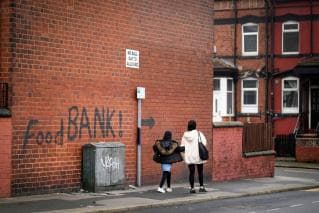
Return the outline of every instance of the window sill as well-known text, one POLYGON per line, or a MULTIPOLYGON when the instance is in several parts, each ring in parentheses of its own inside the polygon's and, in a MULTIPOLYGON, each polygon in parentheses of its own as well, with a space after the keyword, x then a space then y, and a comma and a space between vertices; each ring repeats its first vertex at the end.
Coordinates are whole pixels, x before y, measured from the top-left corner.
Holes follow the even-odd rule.
POLYGON ((0 117, 11 117, 11 113, 8 109, 4 108, 1 108, 0 106, 0 117))
POLYGON ((239 117, 260 117, 261 115, 261 113, 259 112, 255 113, 237 113, 236 116, 239 117))
POLYGON ((240 59, 259 59, 263 57, 257 54, 255 55, 242 55, 241 54, 240 59))
POLYGON ((299 113, 273 113, 272 116, 274 118, 279 118, 294 117, 298 117, 299 113))
POLYGON ((243 127, 243 123, 239 121, 230 121, 228 122, 213 122, 213 126, 214 128, 218 128, 233 127, 243 127))
POLYGON ((251 152, 242 153, 244 154, 242 155, 246 158, 260 156, 265 156, 274 155, 277 153, 273 150, 269 150, 265 151, 251 152))
POLYGON ((283 111, 282 110, 282 114, 291 115, 295 114, 299 114, 299 110, 295 111, 289 111, 291 112, 285 111, 287 112, 283 111))
POLYGON ((290 53, 292 54, 286 54, 288 53, 284 54, 284 53, 279 56, 282 58, 292 58, 297 57, 301 54, 299 53, 292 53, 294 54, 290 53))
POLYGON ((297 55, 301 52, 282 52, 282 55, 297 55))

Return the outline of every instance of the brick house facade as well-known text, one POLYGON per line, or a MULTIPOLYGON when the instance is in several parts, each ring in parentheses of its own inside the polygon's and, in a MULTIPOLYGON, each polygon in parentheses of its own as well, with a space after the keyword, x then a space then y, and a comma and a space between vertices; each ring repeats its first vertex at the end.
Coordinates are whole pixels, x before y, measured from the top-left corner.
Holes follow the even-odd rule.
MULTIPOLYGON (((317 100, 318 93, 319 65, 318 27, 319 1, 315 0, 304 1, 292 0, 248 0, 220 1, 216 0, 214 4, 214 44, 215 56, 213 118, 217 121, 237 120, 255 123, 271 122, 273 126, 273 135, 276 141, 286 135, 286 138, 311 137, 308 142, 304 139, 297 139, 296 144, 297 148, 292 150, 296 153, 296 158, 305 161, 318 161, 317 157, 311 157, 305 160, 305 156, 318 156, 319 145, 316 139, 319 132, 319 104, 317 100), (228 99, 219 98, 220 93, 229 95, 228 99), (302 155, 297 154, 302 150, 302 155)), ((294 138, 291 143, 295 143, 294 138)))
MULTIPOLYGON (((137 110, 136 87, 141 86, 146 88, 146 99, 142 101, 142 119, 153 118, 155 122, 155 127, 142 126, 142 184, 157 183, 160 172, 159 165, 152 161, 152 146, 155 140, 162 137, 165 130, 171 130, 175 139, 180 140, 189 119, 196 119, 200 130, 206 135, 209 142, 212 138, 212 124, 211 120, 212 104, 212 50, 213 34, 212 1, 207 0, 167 1, 34 1, 4 0, 1 4, 0 24, 1 32, 0 83, 8 85, 8 105, 2 115, 6 114, 6 118, 0 117, 2 149, 7 152, 0 152, 0 159, 6 159, 6 166, 1 166, 1 196, 13 196, 79 189, 81 182, 81 150, 83 145, 91 142, 114 141, 124 143, 126 151, 125 179, 127 184, 136 182, 136 149, 137 110), (126 48, 139 51, 140 66, 138 69, 125 67, 126 48)), ((174 179, 186 178, 188 173, 184 163, 174 166, 174 179)), ((205 165, 208 178, 211 173, 211 162, 205 165)))
MULTIPOLYGON (((215 64, 221 64, 220 60, 232 67, 234 71, 234 75, 229 75, 225 66, 218 66, 221 68, 215 72, 215 82, 219 80, 221 84, 233 84, 232 90, 228 88, 226 92, 233 91, 231 99, 225 100, 221 99, 214 102, 215 116, 213 115, 216 121, 227 120, 237 120, 245 122, 265 122, 266 116, 266 81, 266 72, 265 68, 266 60, 266 46, 265 39, 266 33, 265 20, 264 18, 266 13, 263 0, 247 1, 215 1, 214 8, 214 26, 215 64), (255 40, 255 46, 253 51, 245 51, 244 46, 246 38, 255 40), (247 91, 247 96, 244 95, 243 84, 247 79, 252 80, 246 82, 252 85, 251 91, 247 91), (248 28, 255 28, 253 34, 244 35, 243 31, 247 25, 248 28), (227 101, 227 109, 215 106, 226 101, 227 101), (245 97, 253 100, 244 100, 245 97), (225 78, 231 81, 224 81, 225 78), (244 101, 248 101, 247 105, 244 101), (222 72, 224 70, 227 72, 222 72)), ((221 88, 217 88, 215 83, 215 89, 214 93, 219 92, 223 93, 225 89, 221 88)))

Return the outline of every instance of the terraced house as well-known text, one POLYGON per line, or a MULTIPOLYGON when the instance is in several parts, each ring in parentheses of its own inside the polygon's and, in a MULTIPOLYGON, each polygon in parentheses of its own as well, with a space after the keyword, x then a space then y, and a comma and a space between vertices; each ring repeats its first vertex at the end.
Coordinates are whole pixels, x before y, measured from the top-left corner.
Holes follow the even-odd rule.
POLYGON ((216 0, 214 4, 214 48, 215 52, 214 65, 214 83, 213 118, 216 122, 220 121, 237 120, 249 123, 267 123, 272 126, 272 132, 275 142, 275 148, 278 156, 296 157, 297 161, 318 161, 319 151, 318 135, 319 123, 318 111, 319 65, 318 61, 319 51, 319 24, 318 20, 319 10, 319 0, 249 0, 245 1, 239 0, 226 1, 216 0))

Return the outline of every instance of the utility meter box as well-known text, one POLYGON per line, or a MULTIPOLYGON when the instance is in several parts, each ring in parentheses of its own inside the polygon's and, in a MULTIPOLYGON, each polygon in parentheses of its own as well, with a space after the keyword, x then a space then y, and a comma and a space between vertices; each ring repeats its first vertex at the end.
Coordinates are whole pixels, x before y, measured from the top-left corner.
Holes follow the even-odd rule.
POLYGON ((93 143, 87 144, 83 146, 83 157, 82 180, 82 188, 90 192, 96 192, 112 190, 117 189, 123 189, 125 182, 125 145, 119 142, 100 142, 98 143, 93 143))
POLYGON ((143 87, 137 87, 137 99, 145 99, 145 88, 143 87))

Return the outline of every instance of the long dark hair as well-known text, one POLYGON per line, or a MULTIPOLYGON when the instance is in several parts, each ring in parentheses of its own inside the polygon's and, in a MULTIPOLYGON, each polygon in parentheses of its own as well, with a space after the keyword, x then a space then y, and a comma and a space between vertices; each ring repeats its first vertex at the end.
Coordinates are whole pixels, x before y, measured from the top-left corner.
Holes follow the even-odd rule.
POLYGON ((188 123, 188 125, 187 130, 190 131, 197 129, 196 128, 196 121, 194 120, 190 120, 188 123))

